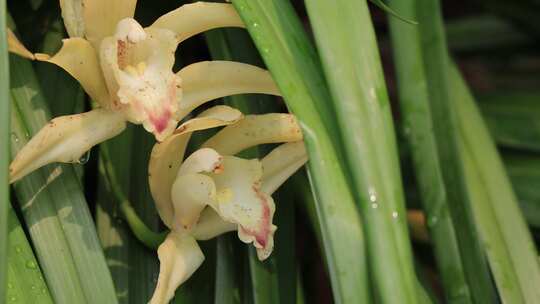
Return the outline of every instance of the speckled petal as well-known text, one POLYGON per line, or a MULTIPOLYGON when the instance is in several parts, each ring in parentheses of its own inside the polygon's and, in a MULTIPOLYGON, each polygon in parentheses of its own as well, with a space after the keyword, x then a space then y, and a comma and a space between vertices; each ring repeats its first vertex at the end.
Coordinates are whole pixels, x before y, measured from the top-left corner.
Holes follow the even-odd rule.
POLYGON ((35 59, 34 54, 27 50, 25 46, 21 43, 13 32, 8 28, 7 31, 7 36, 8 48, 9 52, 11 52, 16 54, 20 56, 31 60, 35 59))
POLYGON ((203 147, 208 147, 213 149, 224 155, 234 155, 247 148, 261 144, 272 143, 293 142, 302 140, 302 134, 299 126, 293 114, 270 113, 262 115, 248 115, 237 123, 226 127, 216 134, 203 144, 203 147))
POLYGON ((175 59, 176 39, 174 32, 165 29, 151 28, 143 29, 134 19, 126 18, 119 22, 114 36, 105 38, 101 44, 100 55, 100 61, 114 106, 125 113, 128 119, 133 123, 142 124, 146 130, 153 133, 158 141, 162 141, 174 131, 179 120, 175 117, 182 94, 182 86, 180 78, 172 72, 175 59))
POLYGON ((308 158, 306 150, 304 146, 304 141, 294 142, 283 144, 274 149, 262 159, 263 173, 262 184, 261 188, 263 192, 270 194, 274 193, 285 181, 307 162, 308 158))
POLYGON ((104 108, 109 108, 110 102, 109 94, 107 88, 100 66, 96 51, 89 42, 81 38, 71 38, 63 40, 63 45, 59 52, 55 54, 52 58, 45 54, 35 54, 36 59, 52 63, 57 65, 65 70, 76 79, 77 79, 84 89, 92 99, 100 104, 104 108))
POLYGON ((205 61, 192 64, 180 70, 177 74, 182 80, 184 89, 183 95, 177 115, 178 120, 183 118, 197 107, 208 101, 226 96, 240 94, 255 93, 277 95, 281 94, 268 71, 252 65, 237 62, 227 61, 205 61))
POLYGON ((100 49, 100 44, 103 39, 114 34, 117 25, 119 21, 125 18, 130 18, 134 16, 137 0, 82 0, 83 6, 82 10, 83 14, 85 34, 86 37, 96 49, 100 49))
POLYGON ((233 231, 237 230, 238 225, 224 220, 220 216, 214 209, 210 208, 205 208, 201 214, 198 222, 191 232, 192 235, 198 240, 208 240, 227 232, 233 231))
POLYGON ((160 262, 160 271, 156 288, 152 297, 149 303, 154 304, 166 304, 172 299, 177 288, 191 276, 200 266, 204 260, 204 256, 195 239, 188 234, 172 231, 158 249, 158 255, 160 262))
POLYGON ((262 166, 259 160, 248 160, 230 156, 223 156, 222 167, 223 165, 223 173, 211 174, 216 184, 217 192, 217 206, 216 210, 224 220, 238 224, 238 235, 241 241, 248 243, 252 243, 256 248, 259 259, 264 260, 270 255, 273 249, 273 237, 274 233, 277 228, 272 222, 275 209, 275 205, 271 196, 261 191, 262 166))
POLYGON ((241 19, 234 8, 231 4, 203 2, 198 2, 190 4, 186 4, 158 18, 151 26, 168 29, 177 33, 178 37, 179 43, 188 38, 211 29, 223 27, 245 27, 241 19))
POLYGON ((60 0, 61 13, 63 18, 64 24, 68 33, 69 37, 81 37, 81 38, 85 36, 85 25, 83 13, 83 6, 84 8, 83 0, 60 0))
POLYGON ((112 112, 104 109, 98 109, 85 113, 55 118, 42 128, 18 153, 10 166, 10 184, 33 171, 47 164, 54 162, 77 162, 83 154, 95 145, 115 136, 125 129, 126 122, 121 114, 112 112))
POLYGON ((222 167, 221 162, 223 158, 212 149, 201 149, 196 151, 186 159, 178 170, 178 174, 172 186, 171 195, 174 211, 174 224, 173 229, 177 226, 189 230, 198 220, 201 213, 206 206, 214 204, 216 196, 216 190, 214 182, 211 177, 200 173, 207 173, 220 172, 222 167))
POLYGON ((180 126, 173 134, 164 141, 155 145, 150 156, 149 171, 149 183, 151 192, 159 214, 163 222, 170 228, 172 227, 174 211, 171 196, 171 188, 184 158, 184 152, 192 132, 199 130, 222 126, 234 123, 243 117, 241 112, 235 109, 225 106, 216 106, 201 113, 197 118, 189 120, 180 126))

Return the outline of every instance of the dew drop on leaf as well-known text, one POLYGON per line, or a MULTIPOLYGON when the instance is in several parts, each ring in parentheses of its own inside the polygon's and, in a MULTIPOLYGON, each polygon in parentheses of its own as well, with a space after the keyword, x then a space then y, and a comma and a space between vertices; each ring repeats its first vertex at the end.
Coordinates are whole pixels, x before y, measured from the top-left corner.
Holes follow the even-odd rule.
POLYGON ((13 142, 17 143, 19 142, 19 138, 16 133, 11 133, 12 139, 13 142))
POLYGON ((27 268, 31 269, 35 269, 37 268, 37 264, 33 261, 31 260, 29 261, 25 264, 27 268))

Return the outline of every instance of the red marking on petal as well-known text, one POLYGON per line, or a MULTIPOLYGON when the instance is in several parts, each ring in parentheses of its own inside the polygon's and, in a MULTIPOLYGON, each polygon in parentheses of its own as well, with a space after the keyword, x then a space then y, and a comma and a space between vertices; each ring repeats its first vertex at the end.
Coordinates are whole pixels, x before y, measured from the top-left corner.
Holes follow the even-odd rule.
POLYGON ((240 227, 245 233, 254 237, 255 239, 256 245, 258 245, 262 248, 266 248, 268 243, 268 239, 271 237, 273 232, 271 228, 272 224, 272 216, 269 204, 267 198, 260 191, 259 186, 260 182, 256 182, 252 187, 260 201, 262 205, 262 209, 261 220, 259 224, 259 228, 254 230, 250 229, 246 229, 245 227, 240 227))
POLYGON ((117 40, 117 63, 120 69, 124 69, 126 67, 127 63, 127 46, 125 41, 121 40, 117 40))
POLYGON ((157 133, 161 133, 165 130, 172 115, 169 109, 165 109, 161 115, 157 116, 157 117, 151 114, 149 114, 149 119, 157 133))

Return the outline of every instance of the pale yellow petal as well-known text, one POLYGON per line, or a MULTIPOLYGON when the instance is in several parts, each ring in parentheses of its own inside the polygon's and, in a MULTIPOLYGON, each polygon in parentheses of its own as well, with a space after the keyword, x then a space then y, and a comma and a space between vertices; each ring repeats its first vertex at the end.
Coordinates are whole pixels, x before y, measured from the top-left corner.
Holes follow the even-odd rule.
POLYGON ((223 129, 204 143, 203 147, 211 148, 224 155, 234 155, 247 148, 261 144, 270 143, 293 142, 302 140, 302 134, 299 126, 295 118, 292 114, 271 113, 262 115, 248 115, 243 119, 234 124, 223 129))
POLYGON ((252 65, 237 62, 227 61, 205 61, 192 64, 180 70, 177 74, 182 79, 183 89, 183 96, 180 102, 180 108, 177 114, 177 119, 181 119, 191 112, 197 107, 208 101, 226 96, 239 94, 254 93, 280 95, 280 92, 268 71, 252 65))
POLYGON ((214 205, 216 193, 215 185, 211 177, 200 173, 205 173, 220 172, 222 157, 218 153, 211 149, 199 149, 190 155, 182 164, 179 169, 171 190, 171 196, 173 204, 174 214, 174 223, 173 229, 178 226, 184 229, 191 229, 194 224, 198 221, 200 213, 208 205, 214 205))
POLYGON ((191 4, 186 4, 158 18, 150 27, 166 28, 177 33, 179 43, 190 37, 211 29, 223 27, 245 27, 242 21, 234 8, 231 4, 203 2, 198 2, 191 4))
POLYGON ((201 213, 207 205, 212 204, 215 199, 216 190, 215 185, 211 177, 201 174, 185 174, 177 177, 171 189, 171 196, 173 204, 174 216, 173 229, 181 228, 189 231, 199 219, 201 213))
POLYGON ((294 142, 283 144, 274 149, 262 159, 263 174, 261 190, 266 193, 271 194, 277 190, 285 181, 307 162, 308 158, 306 150, 304 146, 304 141, 294 142))
POLYGON ((238 236, 240 240, 246 243, 253 243, 257 251, 258 258, 262 260, 266 259, 272 252, 274 243, 273 236, 277 227, 272 224, 273 217, 275 209, 275 205, 271 196, 261 190, 262 166, 259 160, 254 159, 250 160, 243 159, 231 156, 223 156, 222 165, 223 169, 222 173, 211 174, 217 189, 217 208, 214 208, 224 220, 238 224, 238 236))
POLYGON ((16 54, 22 57, 27 58, 32 60, 35 59, 34 55, 28 50, 26 48, 18 39, 15 34, 10 30, 12 29, 7 28, 7 36, 8 48, 9 52, 11 52, 16 54))
POLYGON ((163 222, 170 228, 172 227, 174 211, 171 198, 171 188, 176 177, 184 156, 184 152, 192 132, 199 130, 227 125, 236 122, 243 117, 240 111, 226 106, 216 106, 201 113, 197 118, 187 121, 178 128, 172 136, 154 146, 150 157, 149 168, 149 183, 151 192, 159 214, 163 222))
POLYGON ((104 38, 113 35, 119 21, 125 18, 130 18, 134 16, 137 0, 83 0, 83 12, 85 32, 86 37, 96 49, 99 49, 101 41, 104 38))
POLYGON ((153 28, 143 29, 139 23, 131 18, 125 18, 119 22, 114 36, 105 38, 101 44, 100 55, 100 61, 114 106, 119 111, 124 112, 129 121, 136 124, 142 124, 147 131, 153 133, 158 141, 161 141, 172 133, 177 125, 179 120, 175 118, 178 110, 178 103, 182 95, 181 79, 172 71, 175 59, 176 40, 174 32, 165 29, 153 28))
POLYGON ((63 45, 59 52, 52 57, 45 54, 36 54, 36 59, 56 64, 65 70, 76 79, 77 79, 84 89, 92 99, 100 104, 104 108, 109 108, 109 94, 102 73, 96 51, 89 42, 81 38, 71 38, 63 40, 63 45))
POLYGON ((192 235, 198 240, 208 240, 227 232, 237 230, 237 224, 225 221, 219 215, 213 208, 207 207, 201 214, 198 222, 191 232, 192 235))
POLYGON ((200 266, 204 260, 204 255, 200 249, 196 241, 192 236, 172 231, 158 249, 158 255, 160 262, 160 271, 156 288, 152 297, 149 303, 154 304, 166 304, 172 299, 177 288, 188 279, 200 266))
POLYGON ((67 32, 70 37, 84 37, 85 33, 85 24, 83 14, 83 0, 60 0, 60 4, 62 16, 67 32))
POLYGON ((92 111, 80 114, 60 117, 53 119, 38 132, 18 153, 10 166, 10 184, 35 170, 47 164, 54 162, 77 162, 83 154, 95 145, 115 136, 125 129, 126 121, 120 114, 103 109, 97 109, 92 111))

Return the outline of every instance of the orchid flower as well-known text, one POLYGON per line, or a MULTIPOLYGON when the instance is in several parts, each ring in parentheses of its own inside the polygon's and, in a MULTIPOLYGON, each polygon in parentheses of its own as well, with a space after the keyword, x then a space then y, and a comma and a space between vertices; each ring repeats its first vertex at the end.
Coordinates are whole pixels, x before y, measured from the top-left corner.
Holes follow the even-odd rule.
POLYGON ((77 79, 88 94, 100 107, 86 113, 57 117, 41 129, 17 155, 10 166, 10 182, 14 182, 36 169, 53 162, 75 162, 93 146, 117 135, 124 130, 128 121, 135 124, 142 124, 146 130, 153 133, 158 141, 163 141, 173 132, 180 120, 201 104, 207 101, 229 95, 247 93, 280 94, 268 71, 246 64, 223 61, 199 62, 186 67, 176 73, 172 71, 177 46, 187 38, 207 30, 219 27, 244 27, 232 5, 226 4, 201 2, 185 5, 158 18, 151 26, 143 28, 133 17, 137 0, 60 0, 64 22, 71 39, 65 39, 59 52, 52 57, 45 54, 31 54, 16 39, 13 33, 8 33, 10 50, 25 57, 56 64, 77 79))
POLYGON ((156 288, 150 303, 167 303, 174 295, 176 289, 192 275, 204 260, 204 256, 196 240, 206 240, 227 232, 236 230, 240 240, 245 243, 253 243, 259 259, 264 261, 271 253, 274 245, 273 236, 277 228, 272 222, 275 206, 271 194, 308 160, 300 129, 293 115, 276 113, 244 116, 238 111, 225 106, 216 106, 202 113, 197 117, 182 124, 170 137, 154 146, 149 163, 149 184, 160 218, 171 231, 158 249, 160 272, 156 288), (219 126, 225 127, 184 160, 185 151, 192 132, 219 126), (261 160, 239 158, 234 155, 247 148, 261 144, 284 142, 261 160))

